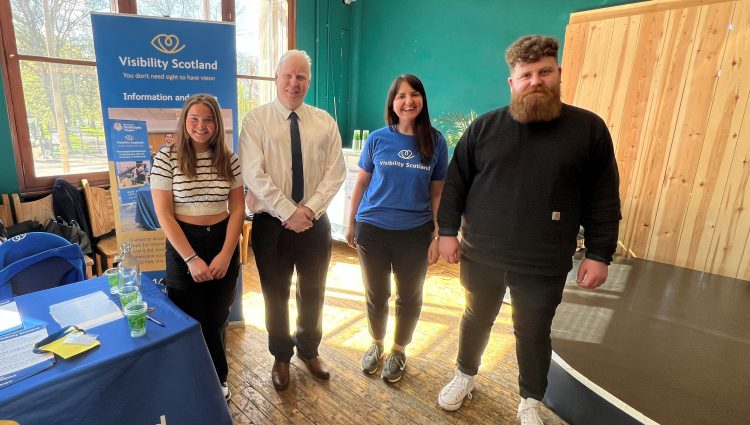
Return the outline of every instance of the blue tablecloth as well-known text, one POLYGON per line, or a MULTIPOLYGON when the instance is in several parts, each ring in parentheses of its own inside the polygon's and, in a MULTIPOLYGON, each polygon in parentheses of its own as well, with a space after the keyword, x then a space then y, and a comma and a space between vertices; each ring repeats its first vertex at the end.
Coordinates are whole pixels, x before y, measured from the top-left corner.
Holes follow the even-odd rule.
MULTIPOLYGON (((144 282, 143 295, 149 306, 156 306, 151 316, 165 324, 164 329, 147 320, 147 334, 140 338, 130 338, 127 321, 123 318, 90 329, 89 332, 99 335, 100 347, 68 360, 59 360, 55 366, 29 378, 0 389, 0 420, 13 420, 23 425, 78 424, 232 424, 231 418, 198 323, 174 306, 157 287, 144 282)), ((48 334, 61 328, 49 314, 49 305, 101 290, 108 294, 108 286, 102 277, 14 298, 22 315, 47 322, 48 334)))
POLYGON ((160 225, 156 214, 150 189, 150 185, 144 185, 136 190, 136 216, 135 218, 136 222, 140 224, 149 230, 160 228, 160 225))

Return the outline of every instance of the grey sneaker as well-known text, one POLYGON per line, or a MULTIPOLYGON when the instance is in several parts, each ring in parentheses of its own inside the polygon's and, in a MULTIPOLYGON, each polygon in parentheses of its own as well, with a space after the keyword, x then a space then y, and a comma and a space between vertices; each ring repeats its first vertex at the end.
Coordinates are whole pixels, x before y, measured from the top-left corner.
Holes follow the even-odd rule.
POLYGON ((383 357, 384 349, 383 345, 373 344, 364 354, 361 360, 360 366, 362 371, 368 374, 374 374, 377 370, 380 359, 383 357))
POLYGON ((392 383, 398 382, 402 378, 406 363, 406 358, 405 353, 398 351, 392 351, 388 356, 385 362, 381 376, 386 381, 392 383))

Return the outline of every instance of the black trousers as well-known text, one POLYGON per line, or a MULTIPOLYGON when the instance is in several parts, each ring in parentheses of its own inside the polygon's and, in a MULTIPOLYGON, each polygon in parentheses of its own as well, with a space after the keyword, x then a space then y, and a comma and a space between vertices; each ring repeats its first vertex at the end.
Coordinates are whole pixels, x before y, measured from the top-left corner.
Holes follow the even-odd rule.
POLYGON ((460 278, 465 289, 466 305, 460 326, 458 368, 462 372, 472 376, 477 374, 481 361, 481 357, 487 345, 493 324, 499 312, 506 289, 510 288, 512 303, 512 315, 516 346, 516 352, 519 368, 519 384, 521 396, 525 398, 543 399, 547 386, 547 377, 551 360, 551 326, 557 306, 560 304, 567 275, 557 276, 541 276, 516 273, 484 265, 468 260, 464 256, 460 268, 460 278))
POLYGON ((322 338, 322 316, 326 279, 331 253, 331 226, 326 213, 313 222, 313 226, 307 231, 300 233, 284 229, 280 221, 267 213, 254 214, 251 239, 265 303, 265 318, 269 341, 269 351, 278 361, 289 362, 296 346, 298 354, 304 358, 312 358, 318 356, 318 347, 322 338), (288 303, 290 295, 291 280, 295 268, 297 273, 296 298, 298 314, 294 336, 290 334, 288 303))
MULTIPOLYGON (((239 248, 235 248, 226 276, 221 279, 198 283, 193 281, 186 264, 167 240, 166 247, 166 260, 167 270, 165 282, 170 300, 187 314, 200 323, 201 330, 220 382, 227 382, 228 368, 226 357, 226 330, 231 307, 234 301, 236 284, 240 269, 239 248)), ((189 242, 201 259, 208 263, 221 251, 226 235, 227 219, 220 223, 210 226, 198 226, 180 222, 179 223, 189 242)))
POLYGON ((382 340, 385 336, 389 311, 388 301, 391 295, 391 272, 393 272, 396 289, 395 310, 395 331, 394 340, 396 344, 405 346, 410 343, 421 312, 423 287, 427 268, 427 255, 434 227, 431 221, 420 226, 405 230, 387 230, 361 221, 356 224, 356 235, 357 247, 366 294, 369 333, 374 340, 382 340))

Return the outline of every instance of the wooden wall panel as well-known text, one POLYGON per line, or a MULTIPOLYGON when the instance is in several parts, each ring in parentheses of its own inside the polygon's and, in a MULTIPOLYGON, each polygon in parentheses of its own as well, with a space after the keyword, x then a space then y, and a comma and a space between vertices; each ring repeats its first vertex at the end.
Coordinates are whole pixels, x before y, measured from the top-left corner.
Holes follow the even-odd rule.
POLYGON ((734 7, 734 2, 730 2, 701 7, 700 18, 686 78, 684 91, 680 104, 679 117, 672 141, 666 173, 658 204, 653 236, 649 239, 649 247, 647 258, 660 262, 674 264, 679 242, 679 235, 682 228, 705 137, 705 133, 713 99, 719 69, 727 39, 727 30, 734 7))
POLYGON ((620 70, 628 70, 632 68, 636 50, 641 16, 617 18, 613 20, 613 25, 611 41, 611 46, 618 46, 618 49, 610 49, 605 69, 602 72, 602 87, 598 103, 595 108, 605 121, 613 138, 616 150, 619 137, 625 104, 626 94, 628 90, 628 74, 620 70))
POLYGON ((609 51, 613 25, 614 20, 607 20, 591 24, 589 28, 589 32, 585 49, 585 54, 574 98, 574 104, 589 110, 596 108, 602 89, 602 80, 603 72, 606 66, 609 51))
POLYGON ((612 133, 620 174, 623 217, 620 227, 619 253, 747 279, 750 274, 750 196, 750 71, 742 62, 750 60, 750 0, 663 0, 571 14, 563 57, 563 100, 592 110, 604 118, 612 133))
POLYGON ((692 8, 682 11, 669 11, 660 46, 656 52, 657 58, 649 98, 649 108, 644 112, 646 121, 644 131, 640 136, 643 147, 640 151, 635 163, 628 166, 635 170, 635 176, 630 175, 632 190, 622 202, 629 205, 628 213, 624 215, 625 233, 620 235, 631 256, 646 258, 649 241, 652 235, 654 221, 672 141, 672 135, 677 121, 689 56, 692 49, 692 33, 699 17, 699 8, 692 8))
MULTIPOLYGON (((646 113, 650 104, 649 100, 651 88, 662 42, 664 27, 667 23, 668 13, 663 12, 645 15, 640 23, 632 68, 620 71, 629 76, 628 81, 628 88, 624 102, 621 128, 616 146, 616 154, 621 181, 620 191, 623 219, 620 226, 621 241, 626 233, 633 202, 627 202, 632 196, 633 187, 632 183, 635 179, 636 172, 635 165, 643 147, 643 133, 646 122, 646 113)), ((617 251, 621 254, 629 255, 629 248, 621 243, 617 251)))
POLYGON ((577 86, 581 71, 585 55, 589 24, 583 22, 582 24, 568 25, 565 38, 564 53, 561 64, 562 70, 562 75, 565 82, 561 87, 561 97, 564 103, 573 104, 577 86))
POLYGON ((731 164, 737 147, 744 113, 750 93, 750 64, 744 65, 744 61, 750 61, 750 1, 741 1, 736 4, 729 33, 725 52, 719 72, 719 78, 711 110, 697 173, 692 188, 688 207, 680 237, 675 264, 685 267, 703 270, 706 266, 711 241, 714 236, 730 170, 726 164, 731 164))
POLYGON ((750 227, 750 105, 746 102, 742 125, 738 137, 738 145, 733 158, 729 166, 730 170, 721 210, 717 221, 716 234, 711 242, 708 257, 708 263, 704 270, 714 273, 750 280, 748 263, 750 259, 750 249, 748 249, 748 231, 750 227))

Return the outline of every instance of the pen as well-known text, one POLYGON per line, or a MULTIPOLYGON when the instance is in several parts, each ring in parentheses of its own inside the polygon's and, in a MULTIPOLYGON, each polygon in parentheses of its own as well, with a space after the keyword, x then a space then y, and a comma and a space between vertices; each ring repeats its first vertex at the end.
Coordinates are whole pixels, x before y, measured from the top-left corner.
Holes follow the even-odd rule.
POLYGON ((149 315, 146 315, 147 319, 153 322, 162 327, 165 327, 165 324, 155 319, 149 315))

